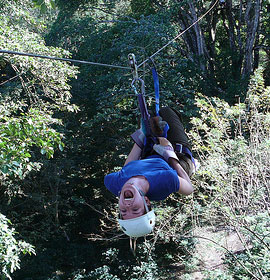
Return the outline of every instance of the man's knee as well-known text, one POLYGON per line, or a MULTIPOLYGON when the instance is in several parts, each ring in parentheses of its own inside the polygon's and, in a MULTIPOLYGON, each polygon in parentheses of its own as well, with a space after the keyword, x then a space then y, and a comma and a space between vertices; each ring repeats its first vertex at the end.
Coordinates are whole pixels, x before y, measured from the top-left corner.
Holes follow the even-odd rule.
POLYGON ((162 118, 168 114, 168 113, 172 113, 173 112, 171 108, 169 107, 162 107, 159 112, 159 113, 162 118))

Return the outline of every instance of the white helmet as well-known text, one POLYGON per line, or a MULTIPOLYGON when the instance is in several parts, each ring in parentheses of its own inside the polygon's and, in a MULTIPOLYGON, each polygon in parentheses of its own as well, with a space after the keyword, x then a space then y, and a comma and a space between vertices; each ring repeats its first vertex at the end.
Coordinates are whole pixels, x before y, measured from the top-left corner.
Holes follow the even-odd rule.
POLYGON ((145 195, 143 191, 139 189, 135 184, 134 186, 139 192, 143 200, 146 211, 146 214, 143 215, 135 218, 131 219, 124 220, 119 218, 118 221, 121 228, 124 232, 127 235, 131 237, 137 238, 138 237, 144 236, 152 232, 155 225, 155 215, 154 210, 149 211, 145 198, 145 195))
POLYGON ((138 217, 131 219, 124 220, 122 219, 118 219, 121 228, 124 232, 126 234, 131 237, 135 237, 135 238, 143 236, 148 234, 151 233, 155 225, 155 215, 154 210, 151 210, 151 211, 139 217, 138 217))

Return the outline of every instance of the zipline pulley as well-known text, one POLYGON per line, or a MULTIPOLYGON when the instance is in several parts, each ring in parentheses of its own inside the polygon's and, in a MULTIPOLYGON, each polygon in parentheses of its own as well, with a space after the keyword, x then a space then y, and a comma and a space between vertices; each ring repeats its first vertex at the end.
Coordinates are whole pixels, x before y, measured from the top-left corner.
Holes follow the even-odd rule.
POLYGON ((132 71, 133 76, 133 80, 138 80, 139 76, 138 75, 138 68, 135 56, 133 53, 129 53, 131 54, 128 54, 129 63, 131 68, 132 68, 133 72, 132 71))

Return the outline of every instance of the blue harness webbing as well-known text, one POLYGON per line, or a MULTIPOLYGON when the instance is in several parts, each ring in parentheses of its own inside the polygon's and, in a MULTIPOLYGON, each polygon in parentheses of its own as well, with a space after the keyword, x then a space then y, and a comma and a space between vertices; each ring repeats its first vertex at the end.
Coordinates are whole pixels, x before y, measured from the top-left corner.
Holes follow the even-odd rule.
POLYGON ((157 72, 154 66, 152 69, 152 73, 154 82, 155 98, 155 102, 156 116, 159 116, 159 81, 157 72))
MULTIPOLYGON (((154 83, 155 97, 155 102, 156 116, 159 116, 159 81, 157 72, 155 66, 153 66, 151 70, 152 70, 152 74, 154 83)), ((169 129, 169 125, 167 123, 163 130, 161 137, 163 137, 167 138, 167 133, 169 129)))
MULTIPOLYGON (((156 116, 159 116, 159 81, 157 72, 155 67, 154 65, 151 70, 152 70, 152 74, 154 82, 155 96, 155 100, 156 116)), ((187 147, 180 145, 181 147, 181 151, 176 148, 176 151, 179 152, 183 153, 189 156, 194 164, 195 166, 195 161, 192 155, 192 153, 187 147)), ((169 125, 167 124, 164 128, 162 137, 168 138, 167 137, 167 132, 169 129, 169 125)), ((153 66, 154 64, 154 62, 152 60, 153 66)))

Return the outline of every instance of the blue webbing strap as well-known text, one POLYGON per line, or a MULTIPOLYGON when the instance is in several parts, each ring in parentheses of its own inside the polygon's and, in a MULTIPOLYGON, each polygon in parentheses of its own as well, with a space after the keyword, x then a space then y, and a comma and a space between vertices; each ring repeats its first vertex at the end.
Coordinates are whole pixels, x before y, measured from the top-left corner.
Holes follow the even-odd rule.
POLYGON ((159 81, 157 72, 155 68, 156 67, 152 67, 152 73, 154 82, 155 96, 155 104, 156 112, 156 116, 159 116, 159 81))
MULTIPOLYGON (((156 116, 159 116, 159 82, 158 75, 155 66, 153 59, 152 61, 151 59, 153 66, 151 70, 152 70, 153 79, 154 81, 155 97, 156 105, 155 103, 156 112, 156 116)), ((186 147, 183 147, 182 150, 183 153, 190 156, 191 159, 195 166, 195 161, 190 150, 186 147)), ((163 135, 161 136, 167 138, 167 131, 169 130, 169 126, 167 123, 163 130, 163 135)))
MULTIPOLYGON (((151 70, 152 70, 153 79, 154 81, 155 97, 155 102, 156 116, 159 116, 159 81, 157 72, 155 67, 154 65, 151 70)), ((167 131, 169 130, 169 126, 167 123, 163 130, 163 134, 160 136, 167 138, 167 131)), ((152 60, 153 66, 154 64, 154 62, 152 60)))

